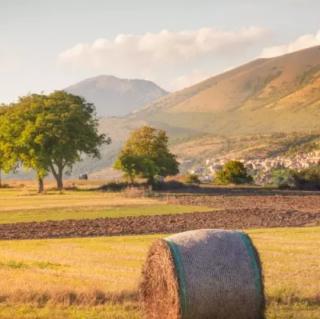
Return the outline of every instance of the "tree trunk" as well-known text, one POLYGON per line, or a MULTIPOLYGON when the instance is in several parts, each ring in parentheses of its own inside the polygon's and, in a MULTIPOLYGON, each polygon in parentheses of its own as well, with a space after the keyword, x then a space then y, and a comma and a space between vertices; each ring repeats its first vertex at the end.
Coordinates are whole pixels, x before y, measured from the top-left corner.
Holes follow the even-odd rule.
POLYGON ((154 176, 149 176, 147 179, 147 184, 153 187, 154 183, 154 176))
POLYGON ((57 189, 60 191, 64 190, 63 189, 63 169, 62 167, 58 167, 58 171, 56 175, 57 189))
POLYGON ((62 174, 59 173, 57 176, 56 180, 57 184, 57 189, 60 191, 64 190, 63 189, 63 179, 62 174))
POLYGON ((42 177, 38 176, 38 193, 43 193, 44 191, 44 182, 42 177))
POLYGON ((135 179, 134 175, 130 175, 129 173, 129 180, 132 185, 134 184, 135 180, 135 179))
POLYGON ((63 167, 62 165, 60 166, 57 165, 57 170, 55 167, 52 162, 52 164, 50 166, 51 171, 56 181, 57 187, 58 190, 61 191, 63 190, 63 167))

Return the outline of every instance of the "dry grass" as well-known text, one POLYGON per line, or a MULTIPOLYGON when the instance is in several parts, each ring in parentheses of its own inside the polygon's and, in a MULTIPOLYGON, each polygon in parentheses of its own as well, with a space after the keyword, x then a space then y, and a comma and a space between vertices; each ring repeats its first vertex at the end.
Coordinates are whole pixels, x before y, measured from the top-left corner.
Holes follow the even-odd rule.
POLYGON ((173 259, 169 248, 167 244, 164 240, 159 240, 152 245, 148 253, 143 269, 142 280, 140 286, 140 290, 145 317, 149 319, 158 319, 160 313, 162 318, 172 319, 181 318, 181 310, 180 305, 178 279, 175 272, 173 259))
MULTIPOLYGON (((162 235, 134 236, 95 238, 45 240, 0 241, 0 276, 1 284, 0 293, 3 302, 0 308, 0 319, 13 317, 3 315, 15 309, 21 318, 116 318, 140 318, 138 309, 134 300, 142 266, 148 249, 153 241, 164 236, 162 235), (110 301, 116 302, 117 314, 113 317, 108 317, 110 313, 103 313, 102 309, 108 309, 110 301), (52 317, 45 313, 49 306, 51 310, 52 317), (65 305, 72 305, 72 307, 62 310, 65 305), (29 302, 30 306, 24 306, 25 302, 29 302), (20 315, 21 308, 26 313, 20 315), (55 317, 55 313, 64 315, 55 317), (30 313, 37 314, 32 317, 30 313), (132 305, 127 308, 127 303, 132 305), (43 308, 36 308, 47 305, 43 308)), ((320 279, 320 227, 312 228, 266 229, 248 231, 260 252, 265 272, 265 284, 268 300, 267 319, 315 319, 320 317, 319 283, 320 279)))
POLYGON ((73 207, 71 208, 84 207, 110 207, 134 205, 146 205, 155 203, 155 200, 148 198, 130 198, 122 196, 120 193, 109 193, 93 191, 65 191, 61 194, 56 191, 51 191, 39 196, 34 189, 24 188, 6 188, 4 189, 0 189, 0 196, 1 202, 0 211, 7 211, 26 210, 39 209, 62 208, 73 207))
POLYGON ((29 187, 6 188, 0 189, 0 224, 9 223, 39 221, 54 220, 79 219, 93 219, 97 218, 137 216, 146 215, 158 215, 196 212, 212 211, 212 208, 186 205, 168 205, 162 201, 145 197, 132 197, 122 193, 114 193, 95 191, 65 191, 61 194, 56 191, 50 191, 42 195, 37 194, 36 190, 33 185, 29 187))
POLYGON ((19 294, 21 290, 54 294, 68 290, 79 294, 93 291, 114 292, 131 291, 136 289, 139 270, 144 259, 149 243, 155 236, 148 236, 144 237, 130 237, 71 239, 11 241, 0 241, 0 263, 1 295, 9 295, 19 294))
POLYGON ((51 307, 49 306, 41 308, 28 305, 0 305, 0 318, 3 319, 141 319, 141 315, 135 304, 129 303, 123 304, 110 304, 102 306, 92 307, 76 307, 72 306, 67 308, 63 307, 51 307))
POLYGON ((279 229, 257 230, 251 232, 253 240, 261 255, 265 270, 265 285, 269 303, 281 305, 303 304, 311 308, 316 305, 320 314, 320 262, 320 227, 313 228, 279 229))

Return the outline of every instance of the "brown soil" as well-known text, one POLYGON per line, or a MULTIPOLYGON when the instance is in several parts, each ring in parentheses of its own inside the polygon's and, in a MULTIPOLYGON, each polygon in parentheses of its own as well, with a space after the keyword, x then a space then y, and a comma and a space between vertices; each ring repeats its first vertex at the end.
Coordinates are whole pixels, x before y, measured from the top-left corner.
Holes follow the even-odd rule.
POLYGON ((204 213, 198 213, 156 216, 149 216, 118 218, 112 218, 89 220, 73 220, 21 223, 0 225, 0 239, 25 239, 48 238, 79 237, 104 236, 138 234, 165 233, 174 233, 193 229, 208 228, 215 228, 236 229, 266 227, 288 227, 303 226, 320 225, 320 212, 309 212, 293 210, 280 210, 261 208, 238 208, 204 213))
POLYGON ((295 210, 302 212, 311 212, 320 213, 320 193, 315 193, 312 195, 294 195, 285 193, 279 194, 280 193, 268 194, 259 194, 253 195, 251 190, 251 194, 240 193, 233 193, 229 192, 225 192, 220 195, 206 195, 200 194, 196 195, 178 194, 161 194, 161 198, 172 204, 178 204, 198 206, 206 206, 221 210, 237 208, 238 209, 263 209, 281 211, 295 210))

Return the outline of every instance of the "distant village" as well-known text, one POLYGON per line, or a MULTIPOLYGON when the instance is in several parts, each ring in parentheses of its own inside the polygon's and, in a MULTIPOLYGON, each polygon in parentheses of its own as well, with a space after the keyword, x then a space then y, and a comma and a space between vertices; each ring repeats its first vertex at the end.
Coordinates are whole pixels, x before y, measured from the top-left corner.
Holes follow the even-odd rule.
MULTIPOLYGON (((274 169, 285 168, 296 170, 300 170, 319 163, 320 159, 320 149, 312 152, 303 154, 298 154, 291 157, 279 156, 262 159, 263 158, 251 159, 236 159, 243 163, 247 169, 249 173, 254 179, 255 183, 259 185, 263 185, 268 183, 272 172, 274 169)), ((196 166, 189 170, 189 173, 198 175, 200 180, 203 182, 210 182, 212 181, 217 170, 221 169, 222 167, 230 158, 225 157, 225 158, 207 158, 204 163, 196 166)))

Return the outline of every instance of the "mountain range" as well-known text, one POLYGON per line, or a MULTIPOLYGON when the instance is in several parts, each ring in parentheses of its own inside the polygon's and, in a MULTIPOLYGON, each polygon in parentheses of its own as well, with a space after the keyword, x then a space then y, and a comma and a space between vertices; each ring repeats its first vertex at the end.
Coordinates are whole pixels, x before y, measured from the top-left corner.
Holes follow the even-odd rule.
MULTIPOLYGON (((105 168, 111 165, 124 140, 132 130, 143 125, 149 125, 166 130, 170 137, 172 151, 176 153, 182 163, 194 163, 203 161, 207 158, 223 156, 237 158, 249 156, 270 156, 287 152, 291 146, 303 149, 304 145, 320 141, 320 45, 311 48, 278 57, 265 59, 258 59, 234 69, 177 92, 169 94, 160 89, 162 96, 141 107, 136 111, 125 116, 100 119, 100 130, 112 137, 113 143, 102 150, 103 156, 101 161, 85 161, 81 167, 89 171, 105 172, 105 168)), ((75 92, 85 96, 87 92, 75 92)), ((105 105, 102 99, 99 105, 105 105)))
MULTIPOLYGON (((316 136, 320 131, 320 45, 311 48, 278 57, 265 59, 258 59, 234 69, 208 79, 198 84, 174 93, 168 94, 160 90, 163 96, 148 103, 143 107, 134 112, 122 117, 102 118, 100 125, 100 129, 111 136, 114 143, 103 150, 104 161, 98 163, 93 170, 99 170, 111 164, 121 145, 131 130, 146 124, 165 129, 170 137, 172 149, 182 161, 188 160, 192 162, 202 160, 209 156, 219 156, 233 153, 236 157, 243 156, 245 151, 249 154, 260 154, 258 150, 271 151, 275 144, 278 151, 285 150, 295 143, 307 143, 316 136)), ((86 93, 78 91, 81 95, 86 93)))

